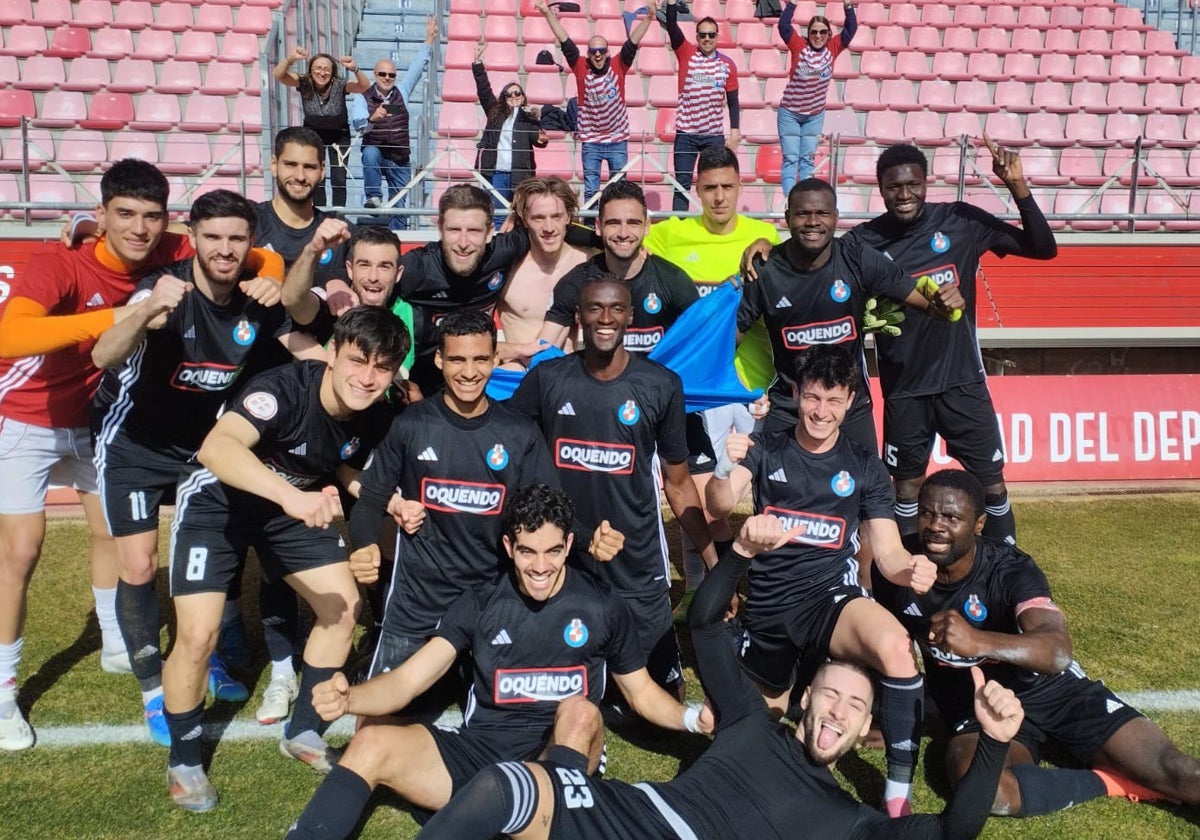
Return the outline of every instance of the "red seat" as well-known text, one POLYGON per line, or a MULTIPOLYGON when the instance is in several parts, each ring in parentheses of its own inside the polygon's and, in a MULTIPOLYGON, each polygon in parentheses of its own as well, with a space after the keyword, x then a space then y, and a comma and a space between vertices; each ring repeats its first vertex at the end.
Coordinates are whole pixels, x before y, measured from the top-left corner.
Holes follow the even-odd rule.
MULTIPOLYGON (((964 151, 956 144, 952 146, 936 149, 932 157, 931 174, 940 181, 950 184, 960 184, 959 169, 964 151)), ((966 185, 973 185, 980 184, 981 180, 971 165, 970 161, 973 156, 971 151, 967 150, 967 162, 960 182, 966 185)))
POLYGON ((115 28, 98 29, 94 35, 92 48, 89 54, 91 57, 115 60, 123 59, 131 55, 134 49, 133 37, 131 30, 115 28))
MULTIPOLYGON (((912 50, 918 50, 925 53, 935 55, 941 51, 941 30, 932 26, 919 26, 908 30, 908 48, 912 50)), ((859 36, 856 36, 853 44, 857 47, 859 36)))
POLYGON ((2 160, 0 160, 0 168, 12 170, 21 170, 23 160, 27 162, 29 169, 35 171, 42 169, 47 161, 52 161, 54 157, 54 144, 50 132, 44 129, 31 128, 26 131, 27 142, 22 142, 21 131, 9 131, 3 141, 2 160))
POLYGON ((947 4, 938 2, 939 3, 928 3, 921 6, 921 22, 926 25, 934 26, 939 28, 943 28, 953 23, 953 13, 951 9, 947 4))
POLYGON ((763 95, 763 87, 759 80, 752 78, 739 79, 739 107, 745 109, 756 109, 768 107, 763 95))
MULTIPOLYGON (((1116 147, 1106 151, 1102 163, 1102 173, 1105 177, 1110 179, 1115 177, 1122 186, 1130 186, 1133 180, 1134 158, 1130 149, 1116 147)), ((1139 186, 1153 186, 1157 181, 1142 168, 1138 180, 1139 186)))
POLYGON ((755 49, 751 54, 750 63, 750 74, 759 78, 786 78, 789 74, 785 54, 776 47, 755 49))
POLYGON ((942 119, 936 112, 922 110, 910 112, 906 116, 903 129, 903 137, 923 146, 929 145, 940 146, 950 143, 951 139, 943 134, 942 119))
POLYGON ((1108 180, 1102 172, 1100 159, 1094 149, 1081 147, 1072 147, 1061 150, 1059 161, 1059 172, 1061 176, 1077 186, 1100 186, 1108 180))
POLYGON ((979 53, 994 54, 998 61, 1000 55, 1006 54, 1014 49, 1010 46, 1008 31, 1001 29, 984 29, 979 31, 975 48, 979 53))
POLYGON ((1070 139, 1064 134, 1062 118, 1056 114, 1044 113, 1026 115, 1025 130, 1026 137, 1044 146, 1057 147, 1070 145, 1074 139, 1073 135, 1070 139))
POLYGON ((1031 113, 1037 111, 1038 107, 1031 102, 1031 87, 1025 83, 1016 81, 1000 81, 995 85, 994 94, 994 104, 1002 110, 1017 113, 1031 113))
POLYGON ((899 77, 918 82, 935 78, 935 74, 931 71, 929 57, 920 52, 910 51, 895 56, 895 74, 899 77))
POLYGON ((844 84, 842 100, 853 109, 864 111, 881 110, 888 107, 880 102, 878 85, 876 81, 869 78, 860 77, 847 80, 844 84))
POLYGON ((982 117, 978 114, 964 111, 957 111, 946 114, 943 126, 943 130, 947 137, 956 138, 964 135, 972 138, 981 136, 983 129, 982 117))
POLYGON ((625 171, 625 176, 628 180, 642 184, 661 184, 664 180, 663 160, 658 148, 651 143, 639 150, 630 150, 628 167, 625 171))
MULTIPOLYGON (((471 66, 476 44, 464 41, 451 41, 446 46, 443 54, 445 68, 466 69, 471 66)), ((532 60, 526 63, 532 66, 532 60)))
POLYGON ((31 122, 34 126, 50 128, 70 128, 75 126, 87 117, 86 99, 82 93, 71 91, 51 91, 45 94, 37 115, 31 122))
POLYGON ((850 109, 842 109, 842 110, 827 112, 823 125, 823 134, 827 136, 837 136, 842 144, 861 144, 865 142, 865 135, 859 123, 859 115, 850 109))
POLYGON ((1101 117, 1095 114, 1081 113, 1075 113, 1067 116, 1065 131, 1066 137, 1085 146, 1103 147, 1110 144, 1104 137, 1104 126, 1101 117))
POLYGON ((1166 230, 1179 232, 1200 230, 1200 190, 1192 192, 1191 204, 1187 207, 1182 207, 1168 195, 1160 192, 1154 192, 1147 196, 1146 208, 1147 212, 1161 215, 1190 213, 1190 219, 1166 220, 1163 224, 1166 230))
POLYGON ((10 80, 19 78, 20 74, 18 60, 16 56, 0 54, 0 79, 8 79, 10 80))
POLYGON ((186 97, 182 121, 179 126, 183 131, 212 133, 226 129, 230 123, 228 108, 225 97, 211 96, 197 94, 186 97))
POLYGON ((1023 173, 1030 183, 1039 186, 1060 186, 1068 183, 1069 179, 1060 173, 1058 160, 1051 149, 1031 148, 1022 152, 1021 159, 1023 173))
POLYGON ((156 76, 153 63, 148 60, 127 58, 117 62, 112 75, 112 80, 108 86, 108 91, 131 93, 142 93, 153 87, 156 83, 156 76))
POLYGON ((1142 86, 1134 83, 1117 81, 1109 85, 1107 93, 1107 107, 1124 113, 1141 114, 1151 113, 1155 108, 1148 106, 1143 100, 1144 90, 1142 86))
POLYGON ((1098 54, 1077 55, 1074 64, 1074 73, 1082 80, 1107 84, 1116 80, 1110 71, 1108 58, 1098 54))
POLYGON ((64 64, 62 58, 36 55, 25 59, 20 71, 20 77, 12 76, 14 86, 20 89, 43 91, 51 90, 62 85, 65 80, 64 64))
MULTIPOLYGON (((1134 29, 1125 29, 1102 34, 1111 35, 1111 42, 1106 50, 1095 50, 1113 54, 1147 55, 1148 51, 1148 42, 1152 40, 1161 40, 1161 35, 1147 33, 1134 29)), ((1084 41, 1081 33, 1081 48, 1084 41)), ((1163 33, 1170 38, 1169 33, 1163 33)))
POLYGON ((1050 13, 1048 7, 1038 5, 1022 4, 1018 12, 1017 23, 1022 27, 1045 30, 1050 27, 1050 13))
POLYGON ((1038 69, 1036 56, 1026 53, 1018 53, 1014 52, 1005 56, 1002 69, 1006 77, 1015 81, 1028 83, 1040 81, 1043 77, 1038 69))
POLYGON ((774 145, 765 145, 759 147, 754 167, 754 173, 760 181, 772 184, 779 184, 781 180, 781 166, 782 162, 781 147, 774 145))
POLYGON ((1042 31, 1035 29, 1019 29, 1013 32, 1008 51, 1010 53, 1037 55, 1042 54, 1045 50, 1042 31))
POLYGON ((1106 140, 1119 143, 1124 146, 1131 147, 1142 134, 1142 120, 1138 114, 1116 113, 1108 115, 1105 121, 1104 136, 1106 140))
POLYGON ((855 183, 873 185, 877 183, 875 168, 875 163, 880 151, 879 147, 869 146, 845 148, 841 158, 841 178, 847 179, 855 183))
MULTIPOLYGON (((212 153, 212 161, 219 175, 229 175, 256 174, 262 171, 260 145, 256 138, 248 138, 243 143, 241 137, 230 134, 220 134, 215 137, 212 153)), ((541 153, 539 149, 538 158, 540 163, 541 153)))
POLYGON ((884 145, 891 145, 907 141, 908 136, 905 132, 903 114, 897 111, 887 110, 885 111, 875 111, 868 113, 866 121, 866 135, 878 143, 884 145))
POLYGON ((676 127, 675 123, 676 115, 676 109, 672 108, 660 108, 657 113, 655 119, 655 134, 661 143, 673 143, 676 135, 676 127))
POLYGON ((445 137, 474 137, 479 134, 481 114, 477 105, 471 103, 443 102, 439 108, 438 135, 445 137))
POLYGON ((10 0, 0 5, 0 26, 12 26, 24 24, 33 18, 33 9, 31 0, 10 0))
POLYGON ((80 0, 75 10, 72 22, 76 25, 88 28, 100 28, 110 25, 113 21, 113 9, 114 3, 109 0, 80 0))
POLYGON ((649 79, 647 98, 650 105, 656 108, 675 107, 679 101, 679 96, 677 82, 675 76, 656 76, 649 79))
MULTIPOLYGON (((1122 50, 1114 48, 1113 38, 1114 33, 1104 30, 1085 29, 1080 32, 1078 44, 1080 52, 1105 55, 1109 55, 1122 50)), ((1141 51, 1142 43, 1140 33, 1129 32, 1124 34, 1136 36, 1137 44, 1137 51, 1141 51)))
POLYGON ((1073 28, 1077 30, 1083 27, 1082 10, 1078 7, 1066 5, 1056 5, 1051 9, 1049 21, 1051 27, 1067 29, 1073 28))
MULTIPOLYGON (((165 30, 143 29, 138 34, 136 47, 131 57, 157 62, 164 62, 168 58, 176 55, 176 41, 174 33, 165 30)), ((209 57, 214 54, 210 52, 209 57)))
POLYGON ((100 168, 108 159, 108 150, 104 137, 99 131, 89 130, 64 131, 59 141, 56 156, 57 164, 68 171, 89 171, 100 168))
MULTIPOLYGON (((547 22, 539 15, 522 18, 522 41, 527 44, 534 43, 541 45, 555 44, 557 41, 547 22)), ((458 16, 453 16, 451 20, 451 26, 463 33, 469 32, 470 22, 454 24, 458 16)), ((469 38, 464 35, 461 40, 468 41, 473 43, 478 40, 478 35, 469 38)), ((451 30, 451 42, 461 39, 451 30)), ((610 46, 619 49, 621 42, 614 44, 610 40, 610 46)), ((489 45, 492 40, 489 36, 489 45)), ((622 25, 618 21, 618 26, 622 25)))
MULTIPOLYGON (((887 8, 888 19, 892 22, 907 27, 916 26, 922 22, 921 11, 918 6, 912 3, 890 3, 887 8)), ((878 4, 882 12, 884 4, 878 4)))
POLYGON ((993 4, 986 7, 985 14, 985 23, 989 26, 999 27, 1010 31, 1017 28, 1018 18, 1017 10, 1012 6, 1004 4, 993 4))
POLYGON ((1136 55, 1117 54, 1111 57, 1109 64, 1109 72, 1115 79, 1142 84, 1155 81, 1155 77, 1147 75, 1144 68, 1144 58, 1136 55))
POLYGON ((29 214, 30 218, 41 220, 58 220, 69 214, 67 210, 60 209, 77 201, 75 186, 57 174, 35 174, 30 176, 30 196, 33 201, 48 204, 48 208, 31 210, 29 214))
POLYGON ((959 52, 968 55, 976 50, 976 35, 975 30, 956 28, 945 30, 943 37, 943 48, 949 51, 959 52))
POLYGON ((129 158, 136 158, 156 165, 159 159, 157 135, 145 132, 122 131, 113 138, 111 152, 111 157, 114 161, 129 158))
POLYGON ((237 134, 243 131, 256 134, 261 133, 263 125, 262 106, 262 99, 257 96, 246 95, 234 99, 232 111, 229 122, 228 131, 237 134))
POLYGON ((971 55, 968 61, 967 69, 973 78, 989 82, 999 82, 1009 78, 1003 73, 1001 56, 998 52, 978 52, 971 55))
POLYGON ((181 117, 178 97, 173 95, 153 93, 145 93, 138 98, 135 109, 135 118, 130 123, 131 128, 141 131, 169 131, 177 127, 181 117))
POLYGON ((961 82, 955 87, 955 104, 964 109, 979 113, 989 113, 999 110, 992 100, 992 95, 986 82, 974 80, 961 82))
POLYGON ((981 5, 969 3, 959 5, 955 7, 954 18, 954 23, 961 27, 966 27, 981 28, 986 20, 985 13, 981 5))
POLYGON ((448 70, 443 74, 442 93, 443 99, 447 101, 464 102, 478 102, 476 87, 473 76, 469 70, 448 70))
POLYGON ((989 113, 985 125, 985 131, 993 140, 1008 146, 1022 146, 1031 144, 1035 138, 1027 138, 1021 115, 1003 112, 989 113))
POLYGON ((1111 30, 1115 28, 1113 7, 1108 6, 1088 6, 1083 8, 1081 24, 1084 30, 1111 30))
POLYGON ((886 103, 888 110, 904 112, 920 110, 924 107, 918 102, 916 92, 913 83, 903 79, 889 79, 881 82, 879 90, 879 99, 881 103, 886 103))
POLYGON ((1054 81, 1074 83, 1082 78, 1075 70, 1075 64, 1071 56, 1065 53, 1053 52, 1047 52, 1040 57, 1039 64, 1039 72, 1041 76, 1054 81))
POLYGON ((1075 109, 1098 114, 1106 114, 1115 112, 1117 108, 1110 106, 1107 102, 1108 89, 1105 85, 1085 79, 1072 85, 1071 104, 1075 109))
POLYGON ((266 35, 270 30, 272 19, 272 10, 265 6, 244 5, 238 8, 235 22, 232 31, 242 33, 249 33, 257 35, 266 35))
MULTIPOLYGON (((736 47, 746 50, 752 50, 758 48, 771 48, 779 50, 781 44, 774 40, 775 27, 761 26, 740 27, 736 41, 736 47)), ((695 39, 691 38, 691 42, 695 44, 695 39)), ((639 62, 642 57, 639 53, 639 62)))
MULTIPOLYGON (((259 38, 256 34, 233 31, 223 35, 219 52, 213 53, 224 61, 245 64, 257 64, 262 50, 259 42, 259 38)), ((186 32, 184 38, 186 42, 187 37, 186 32)))
POLYGON ((4 33, 4 53, 20 57, 27 57, 44 53, 47 47, 46 31, 43 27, 27 25, 16 25, 4 33))
POLYGON ((131 95, 127 93, 107 92, 96 92, 91 98, 87 116, 80 124, 83 128, 105 131, 117 131, 125 128, 134 117, 134 108, 131 95))
POLYGON ((972 78, 967 69, 967 57, 961 53, 953 52, 936 52, 933 57, 932 70, 933 74, 942 80, 953 82, 968 80, 972 78))
MULTIPOLYGON (((195 27, 193 7, 190 3, 180 2, 173 2, 169 1, 156 3, 155 18, 151 26, 156 29, 166 30, 174 32, 183 32, 195 27)), ((197 11, 210 7, 196 6, 197 11)), ((214 7, 224 9, 228 11, 227 7, 214 7)))
POLYGON ((212 162, 208 138, 172 132, 166 135, 166 140, 158 166, 165 174, 197 175, 208 169, 212 162))
POLYGON ((62 89, 85 92, 94 92, 107 87, 110 82, 110 75, 109 64, 107 60, 90 57, 82 57, 72 60, 68 76, 61 85, 62 89))
POLYGON ((173 57, 180 60, 188 60, 198 62, 205 62, 210 61, 219 54, 225 60, 238 60, 227 54, 219 53, 216 35, 210 32, 203 32, 195 30, 187 30, 179 35, 178 49, 173 50, 173 57))
POLYGON ((56 56, 62 58, 75 58, 87 54, 91 48, 91 38, 88 30, 82 27, 65 25, 57 28, 54 32, 50 46, 46 53, 47 56, 56 56))
MULTIPOLYGON (((567 98, 564 94, 563 79, 559 73, 534 73, 529 75, 524 89, 531 104, 540 105, 552 104, 561 107, 567 98)), ((640 79, 626 78, 627 95, 640 87, 640 79)))
POLYGON ((1149 143, 1176 146, 1182 143, 1182 128, 1178 114, 1151 114, 1147 116, 1144 131, 1145 138, 1149 143))
POLYGON ((1163 83, 1179 83, 1191 80, 1181 73, 1179 57, 1172 55, 1150 55, 1145 58, 1144 74, 1163 83))
POLYGON ((897 53, 908 50, 908 39, 906 35, 906 30, 898 26, 885 25, 876 27, 874 35, 874 49, 897 53))
POLYGON ((33 95, 30 91, 26 91, 14 89, 0 89, 0 127, 14 127, 20 125, 22 118, 32 118, 36 116, 36 107, 33 95))
POLYGON ((637 69, 638 75, 649 76, 665 76, 674 77, 676 73, 676 67, 673 55, 669 50, 646 50, 638 52, 637 69))
POLYGON ((955 86, 949 81, 941 79, 922 81, 919 86, 917 99, 925 108, 939 112, 951 112, 959 110, 959 106, 954 103, 954 92, 955 86))
POLYGON ((233 29, 233 15, 230 6, 206 4, 196 7, 196 14, 194 28, 198 30, 220 34, 226 33, 233 29))
POLYGON ((114 25, 118 27, 136 31, 154 25, 154 15, 153 8, 149 2, 142 2, 142 0, 124 0, 116 5, 114 25))
POLYGON ((237 63, 215 61, 207 65, 204 75, 204 79, 198 88, 201 93, 212 95, 229 96, 242 94, 246 89, 244 66, 237 63))
MULTIPOLYGON (((759 144, 775 144, 779 142, 776 115, 767 109, 744 112, 741 116, 741 132, 743 139, 749 142, 759 144)), ((827 114, 827 122, 831 115, 827 114)))
POLYGON ((72 17, 71 0, 37 0, 32 18, 26 21, 51 29, 70 22, 72 17))
POLYGON ((176 59, 172 59, 163 63, 160 67, 160 77, 155 89, 158 93, 190 94, 195 92, 201 84, 200 65, 196 62, 176 59))
MULTIPOLYGON (((1044 45, 1046 53, 1055 53, 1067 55, 1073 55, 1081 52, 1078 42, 1078 32, 1067 29, 1057 28, 1051 28, 1046 33, 1044 45)), ((1054 12, 1065 7, 1055 7, 1054 12)))

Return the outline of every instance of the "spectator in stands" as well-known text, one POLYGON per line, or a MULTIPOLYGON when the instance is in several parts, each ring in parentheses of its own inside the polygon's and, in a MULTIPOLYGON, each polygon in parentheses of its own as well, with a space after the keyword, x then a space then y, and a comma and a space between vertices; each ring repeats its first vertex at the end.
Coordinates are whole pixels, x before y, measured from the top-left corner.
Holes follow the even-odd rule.
MULTIPOLYGON (((404 207, 407 203, 406 197, 396 199, 395 194, 406 186, 411 177, 409 114, 407 103, 423 73, 432 53, 432 46, 438 36, 438 22, 431 16, 426 18, 426 38, 400 84, 396 84, 397 68, 390 59, 381 59, 374 67, 375 81, 364 93, 368 114, 368 125, 363 137, 362 156, 366 208, 377 208, 383 206, 382 179, 386 177, 392 198, 391 207, 404 207)), ((405 216, 394 216, 388 225, 395 231, 408 228, 405 216)))
POLYGON ((625 78, 636 56, 638 46, 648 30, 657 10, 657 0, 648 0, 646 16, 629 35, 616 58, 610 58, 608 40, 597 34, 588 40, 586 61, 582 61, 578 47, 569 36, 556 15, 545 0, 535 0, 535 9, 545 17, 554 35, 559 41, 567 64, 576 79, 578 92, 578 123, 577 138, 582 145, 582 160, 584 175, 584 196, 586 204, 599 191, 601 162, 607 160, 609 177, 627 164, 628 156, 629 121, 625 100, 625 78))
POLYGON ((808 24, 806 38, 795 31, 791 23, 797 6, 789 0, 778 22, 779 32, 791 55, 790 77, 777 111, 777 121, 782 151, 781 186, 786 197, 797 181, 812 177, 814 170, 814 156, 823 126, 827 92, 833 73, 832 67, 838 55, 848 47, 857 29, 857 20, 853 6, 848 2, 844 4, 845 22, 842 32, 833 38, 830 21, 823 15, 812 16, 808 24))
MULTIPOLYGON (((332 187, 332 206, 346 206, 346 172, 344 157, 348 152, 350 141, 349 119, 346 94, 366 92, 370 84, 352 56, 343 56, 336 61, 332 55, 317 53, 309 62, 307 72, 302 77, 289 69, 295 62, 309 58, 309 51, 301 47, 296 47, 276 65, 273 75, 284 86, 297 88, 300 93, 304 115, 303 125, 316 131, 327 148, 329 156, 329 174, 332 187), (336 67, 339 62, 355 78, 345 81, 337 75, 336 67)), ((318 206, 326 206, 324 185, 317 187, 314 197, 318 206)))
POLYGON ((740 138, 737 68, 729 58, 716 52, 718 25, 713 17, 705 17, 698 22, 696 29, 697 44, 689 43, 677 23, 678 7, 676 0, 667 0, 665 26, 678 62, 678 81, 679 105, 676 116, 676 137, 674 143, 674 174, 679 187, 673 194, 672 210, 687 211, 695 164, 699 153, 708 147, 726 145, 735 150, 740 138), (722 104, 728 105, 730 130, 727 140, 723 131, 722 104))
MULTIPOLYGON (((515 188, 524 180, 536 174, 536 162, 533 147, 544 148, 548 143, 547 136, 541 129, 537 116, 528 106, 526 94, 516 81, 505 85, 499 98, 494 93, 482 59, 486 44, 481 41, 477 47, 471 69, 475 79, 479 102, 485 113, 487 121, 478 148, 475 167, 491 184, 495 192, 493 199, 498 210, 504 210, 512 200, 515 188)), ((498 230, 507 214, 497 214, 495 225, 498 230)))

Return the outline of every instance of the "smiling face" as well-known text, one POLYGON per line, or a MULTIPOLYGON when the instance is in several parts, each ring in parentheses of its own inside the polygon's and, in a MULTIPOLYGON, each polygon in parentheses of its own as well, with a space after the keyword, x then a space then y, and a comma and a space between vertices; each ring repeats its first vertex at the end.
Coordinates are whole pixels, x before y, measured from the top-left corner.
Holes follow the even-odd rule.
POLYGON ((270 170, 276 181, 276 192, 295 204, 309 202, 315 187, 324 180, 324 165, 318 150, 314 147, 295 143, 286 143, 280 155, 271 157, 270 170))
POLYGON ((814 18, 810 23, 807 30, 807 39, 811 47, 816 50, 820 50, 826 47, 831 36, 831 31, 828 22, 820 18, 814 18))
POLYGON ((392 363, 375 354, 368 355, 355 343, 347 342, 342 345, 331 344, 327 352, 327 368, 322 384, 322 404, 331 415, 342 418, 364 410, 383 397, 399 367, 399 362, 392 363))
POLYGON ((465 277, 475 272, 483 260, 486 246, 492 232, 492 226, 485 211, 477 209, 448 209, 439 220, 439 229, 444 260, 453 273, 465 277))
POLYGON ((189 229, 189 238, 196 252, 194 265, 198 268, 208 282, 216 287, 229 288, 238 280, 242 273, 245 261, 252 244, 252 232, 248 220, 238 217, 217 217, 201 220, 189 229))
POLYGON ((848 387, 843 385, 830 388, 816 380, 808 380, 793 387, 793 391, 798 407, 799 430, 807 438, 805 442, 807 448, 822 451, 835 442, 841 424, 853 400, 854 392, 848 387))
POLYGON ((314 59, 310 65, 310 75, 315 86, 319 89, 323 89, 329 85, 333 77, 334 71, 333 62, 326 57, 321 56, 314 59))
POLYGON ((380 93, 385 96, 389 94, 396 84, 397 72, 395 64, 392 61, 384 59, 377 62, 374 68, 374 74, 375 84, 380 93))
POLYGON ((566 230, 570 219, 562 199, 553 194, 543 193, 531 197, 526 205, 522 220, 529 233, 531 245, 546 254, 555 254, 561 249, 565 241, 566 230))
POLYGON ((835 194, 823 189, 791 193, 785 218, 795 247, 808 259, 815 259, 829 249, 836 230, 838 215, 835 194))
POLYGON ((547 522, 533 532, 517 529, 514 539, 505 534, 503 540, 506 551, 512 559, 519 588, 524 595, 536 601, 546 601, 560 590, 565 579, 565 564, 572 543, 573 535, 564 533, 557 525, 547 522))
POLYGON ((628 286, 622 282, 589 283, 582 290, 578 304, 578 315, 586 346, 602 353, 611 353, 622 347, 625 332, 632 320, 632 310, 628 286))
POLYGON ((804 711, 795 736, 803 742, 811 759, 818 765, 831 765, 851 750, 859 738, 866 736, 870 726, 873 689, 869 678, 857 669, 838 663, 830 663, 823 667, 802 697, 801 706, 804 711))
POLYGON ((402 270, 399 264, 399 252, 395 244, 360 242, 355 245, 353 252, 345 264, 352 291, 358 296, 360 303, 371 306, 385 306, 390 297, 402 270))
POLYGON ((923 211, 926 197, 926 176, 920 167, 914 164, 904 164, 888 168, 883 172, 879 186, 887 213, 901 223, 911 223, 920 217, 923 211))
POLYGON ((461 404, 472 404, 483 398, 486 386, 496 362, 496 350, 492 337, 488 334, 446 336, 443 346, 436 351, 435 364, 441 369, 447 392, 461 404))
POLYGON ((607 40, 602 37, 594 37, 589 40, 587 50, 587 55, 590 66, 597 70, 603 69, 608 61, 609 57, 609 46, 607 40))
POLYGON ((961 490, 949 487, 927 485, 921 489, 918 507, 918 532, 926 556, 941 569, 949 568, 965 557, 969 565, 974 555, 976 535, 980 534, 986 521, 986 515, 976 511, 969 495, 961 490))
POLYGON ((632 260, 640 252, 646 232, 647 222, 645 207, 635 199, 620 198, 608 201, 600 212, 597 225, 606 253, 620 260, 632 260))
POLYGON ((157 202, 125 197, 114 197, 106 204, 101 206, 97 213, 97 222, 105 230, 105 243, 108 250, 128 266, 137 267, 146 259, 158 244, 167 225, 167 215, 163 206, 157 202))

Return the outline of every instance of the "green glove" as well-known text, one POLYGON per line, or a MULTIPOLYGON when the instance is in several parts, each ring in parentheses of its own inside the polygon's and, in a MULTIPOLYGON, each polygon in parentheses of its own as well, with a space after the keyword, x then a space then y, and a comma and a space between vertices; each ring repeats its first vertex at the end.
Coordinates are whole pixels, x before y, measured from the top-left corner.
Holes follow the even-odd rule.
POLYGON ((862 324, 864 333, 881 332, 892 337, 900 335, 901 331, 898 325, 906 319, 902 304, 889 298, 878 299, 873 297, 868 300, 864 309, 862 324))

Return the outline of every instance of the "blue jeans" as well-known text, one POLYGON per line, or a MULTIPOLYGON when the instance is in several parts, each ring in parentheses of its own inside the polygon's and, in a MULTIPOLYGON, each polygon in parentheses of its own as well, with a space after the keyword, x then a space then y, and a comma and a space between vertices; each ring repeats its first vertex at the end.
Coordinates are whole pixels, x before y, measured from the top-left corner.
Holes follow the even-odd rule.
POLYGON ((813 115, 801 115, 780 106, 777 113, 777 125, 780 138, 782 155, 781 184, 785 198, 797 181, 812 177, 814 170, 814 156, 823 127, 824 111, 813 115))
MULTIPOLYGON (((493 188, 506 200, 511 203, 513 195, 511 172, 495 171, 490 182, 493 188)), ((507 209, 498 197, 493 196, 493 200, 496 211, 494 222, 495 229, 498 231, 503 224, 507 216, 507 209)))
POLYGON ((694 134, 678 132, 674 141, 673 154, 674 176, 682 189, 678 189, 674 192, 672 206, 674 211, 686 211, 689 206, 688 196, 692 183, 697 159, 701 151, 707 148, 724 145, 725 139, 724 135, 694 134))
POLYGON ((584 199, 586 203, 600 188, 600 170, 602 161, 608 161, 608 175, 611 180, 614 173, 626 166, 628 160, 627 141, 619 141, 610 143, 583 142, 582 147, 582 160, 584 179, 584 199))
MULTIPOLYGON (((364 188, 366 198, 376 198, 383 199, 382 188, 382 179, 386 177, 390 193, 394 194, 405 187, 412 176, 411 167, 398 164, 385 157, 379 146, 363 144, 362 149, 362 157, 364 188)), ((390 217, 389 226, 392 230, 407 230, 407 218, 403 216, 390 217)), ((406 207, 407 197, 396 202, 393 206, 399 208, 406 207)))

